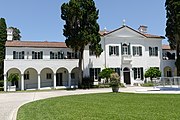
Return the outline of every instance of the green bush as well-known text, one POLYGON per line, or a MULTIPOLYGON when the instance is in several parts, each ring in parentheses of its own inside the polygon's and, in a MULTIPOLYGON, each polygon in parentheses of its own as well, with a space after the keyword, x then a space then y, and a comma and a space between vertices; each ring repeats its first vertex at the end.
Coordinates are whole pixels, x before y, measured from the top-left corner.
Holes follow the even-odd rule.
POLYGON ((4 91, 4 88, 2 87, 0 87, 0 91, 4 91))
POLYGON ((82 80, 82 84, 78 86, 78 88, 83 89, 88 89, 93 87, 93 83, 90 77, 84 77, 82 80))

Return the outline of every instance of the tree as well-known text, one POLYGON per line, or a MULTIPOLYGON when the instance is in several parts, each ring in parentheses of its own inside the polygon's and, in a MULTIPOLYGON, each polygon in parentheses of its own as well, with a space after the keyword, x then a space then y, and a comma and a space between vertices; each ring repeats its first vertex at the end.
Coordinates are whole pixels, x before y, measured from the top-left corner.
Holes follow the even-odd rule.
POLYGON ((107 68, 103 69, 99 74, 99 77, 107 79, 106 80, 106 82, 108 82, 111 75, 111 74, 115 72, 113 69, 109 68, 107 68))
POLYGON ((145 72, 145 76, 146 78, 150 77, 151 82, 153 77, 154 78, 161 77, 161 71, 159 69, 152 67, 150 68, 145 72))
POLYGON ((5 51, 5 44, 7 37, 7 33, 6 28, 7 30, 6 22, 4 18, 0 18, 0 78, 1 80, 4 79, 3 76, 4 69, 4 65, 5 51))
POLYGON ((180 76, 180 53, 179 55, 180 49, 180 1, 178 0, 166 0, 165 6, 166 8, 166 19, 167 17, 166 26, 166 36, 168 39, 168 41, 172 49, 176 49, 176 53, 177 57, 175 64, 177 68, 177 76, 180 76))
POLYGON ((15 83, 19 80, 20 80, 19 74, 15 73, 11 73, 8 78, 7 80, 13 84, 11 85, 15 85, 15 83))
POLYGON ((13 29, 13 40, 20 40, 21 38, 20 32, 21 33, 19 29, 14 27, 8 27, 12 29, 13 29))
POLYGON ((79 52, 80 56, 79 54, 79 78, 80 84, 82 81, 83 74, 82 67, 83 53, 86 45, 91 45, 91 50, 95 52, 96 56, 98 56, 101 54, 102 50, 101 46, 99 43, 101 39, 99 33, 99 26, 97 22, 99 10, 96 10, 95 4, 93 0, 71 0, 67 3, 63 3, 61 7, 61 17, 65 22, 64 28, 63 30, 63 34, 66 38, 65 42, 67 46, 73 49, 74 51, 79 52))

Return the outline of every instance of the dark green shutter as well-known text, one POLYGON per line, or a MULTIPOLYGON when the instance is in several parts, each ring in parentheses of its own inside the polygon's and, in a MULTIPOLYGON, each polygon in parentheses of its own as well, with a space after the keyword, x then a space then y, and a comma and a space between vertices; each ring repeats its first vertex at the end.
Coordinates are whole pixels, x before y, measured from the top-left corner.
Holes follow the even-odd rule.
POLYGON ((133 46, 133 56, 135 56, 135 46, 133 46))
POLYGON ((22 59, 24 59, 24 51, 22 51, 22 59))
POLYGON ((139 55, 142 56, 142 47, 139 46, 139 55))
POLYGON ((116 54, 118 57, 119 53, 119 46, 116 46, 116 54))
POLYGON ((109 55, 113 54, 112 53, 112 48, 113 47, 109 46, 109 55))
POLYGON ((137 68, 133 68, 134 72, 134 81, 137 77, 137 68))
POLYGON ((128 55, 131 55, 131 48, 130 50, 131 47, 129 42, 128 49, 128 55))
POLYGON ((13 59, 16 59, 16 51, 13 51, 13 59))
POLYGON ((142 67, 140 68, 141 74, 141 80, 145 79, 144 78, 143 68, 142 67))
POLYGON ((121 42, 121 55, 123 55, 123 47, 121 42))
POLYGON ((153 48, 149 47, 149 56, 152 56, 152 49, 153 48))
POLYGON ((158 47, 155 47, 155 56, 158 56, 158 47))
POLYGON ((43 51, 41 51, 40 54, 40 59, 43 59, 43 51))

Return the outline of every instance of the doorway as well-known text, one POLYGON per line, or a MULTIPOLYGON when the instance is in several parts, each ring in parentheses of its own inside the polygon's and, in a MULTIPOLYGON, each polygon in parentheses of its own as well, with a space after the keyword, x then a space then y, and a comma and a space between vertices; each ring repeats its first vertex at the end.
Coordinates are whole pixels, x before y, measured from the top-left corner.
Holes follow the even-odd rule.
POLYGON ((63 86, 62 81, 63 77, 62 79, 63 74, 61 73, 56 73, 56 85, 59 86, 63 86))
POLYGON ((126 68, 123 69, 124 82, 124 83, 129 84, 131 84, 130 79, 130 69, 126 67, 126 68))

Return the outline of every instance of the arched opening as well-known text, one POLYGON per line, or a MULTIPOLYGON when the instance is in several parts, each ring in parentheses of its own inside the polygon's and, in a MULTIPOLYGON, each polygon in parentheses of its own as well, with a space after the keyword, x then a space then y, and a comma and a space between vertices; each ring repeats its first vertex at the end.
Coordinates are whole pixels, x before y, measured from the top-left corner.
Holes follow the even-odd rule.
POLYGON ((56 86, 68 86, 69 73, 67 69, 65 68, 59 68, 56 72, 56 86))
POLYGON ((27 68, 24 72, 24 85, 25 89, 37 89, 38 87, 38 72, 33 68, 27 68))
POLYGON ((164 77, 172 77, 172 71, 171 67, 167 66, 164 68, 164 77))
POLYGON ((124 83, 129 84, 131 84, 130 79, 130 69, 126 67, 123 69, 124 83))
POLYGON ((41 85, 40 83, 41 87, 53 87, 53 82, 54 78, 53 74, 53 70, 49 68, 45 68, 41 70, 40 75, 41 85))
POLYGON ((71 72, 71 85, 73 86, 77 86, 78 85, 79 77, 79 68, 78 67, 74 68, 71 72))
POLYGON ((12 82, 8 82, 7 84, 8 86, 12 86, 16 85, 16 89, 19 90, 21 89, 21 73, 19 69, 15 68, 12 68, 8 70, 7 73, 7 80, 10 74, 18 74, 19 78, 20 78, 19 81, 12 82))

